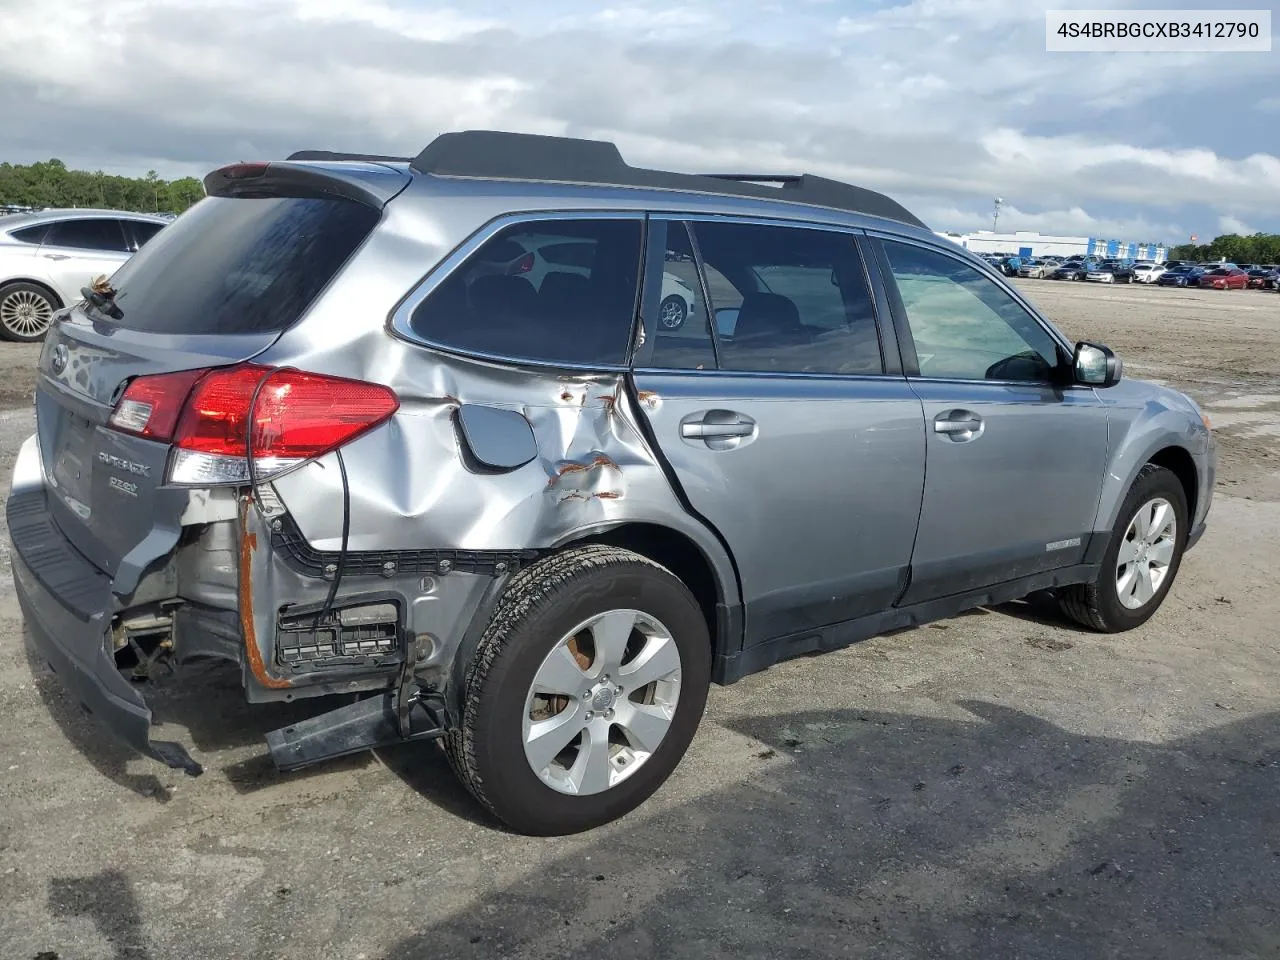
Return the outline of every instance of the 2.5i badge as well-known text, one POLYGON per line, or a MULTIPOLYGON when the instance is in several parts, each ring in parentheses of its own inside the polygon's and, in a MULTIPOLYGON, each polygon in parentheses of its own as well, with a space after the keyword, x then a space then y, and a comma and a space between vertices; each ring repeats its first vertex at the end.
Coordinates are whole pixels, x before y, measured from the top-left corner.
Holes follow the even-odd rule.
POLYGON ((112 476, 108 480, 110 487, 123 493, 130 496, 136 497, 138 489, 136 484, 128 482, 120 478, 112 476))

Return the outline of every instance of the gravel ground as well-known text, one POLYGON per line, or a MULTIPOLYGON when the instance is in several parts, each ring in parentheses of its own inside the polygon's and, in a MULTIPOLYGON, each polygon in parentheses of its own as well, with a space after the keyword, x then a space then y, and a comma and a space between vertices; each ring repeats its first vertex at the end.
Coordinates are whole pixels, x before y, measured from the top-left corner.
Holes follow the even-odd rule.
MULTIPOLYGON (((156 690, 156 711, 207 765, 195 781, 119 752, 68 706, 56 682, 29 657, 5 562, 0 595, 0 849, 0 959, 275 958, 401 960, 422 957, 844 957, 1195 958, 1280 956, 1280 814, 1280 671, 1275 572, 1280 515, 1280 296, 1027 281, 1020 285, 1072 336, 1109 343, 1126 361, 1126 372, 1185 388, 1206 406, 1217 424, 1222 466, 1209 528, 1157 618, 1126 636, 1081 633, 1036 602, 1008 605, 781 666, 715 691, 694 748, 668 785, 638 813, 589 835, 549 841, 510 836, 477 813, 431 747, 402 747, 282 777, 267 762, 261 735, 302 712, 296 707, 246 707, 233 672, 204 669, 156 690)), ((0 380, 15 409, 0 413, 0 466, 6 473, 29 426, 32 348, 0 347, 0 380)))

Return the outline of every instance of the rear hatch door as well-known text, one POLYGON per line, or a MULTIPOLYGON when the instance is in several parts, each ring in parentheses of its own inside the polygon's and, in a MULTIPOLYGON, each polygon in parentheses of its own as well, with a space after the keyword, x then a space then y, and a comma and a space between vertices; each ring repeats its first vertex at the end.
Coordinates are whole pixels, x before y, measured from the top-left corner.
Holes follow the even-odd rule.
MULTIPOLYGON (((96 567, 117 578, 117 592, 128 592, 145 564, 169 551, 176 541, 188 498, 185 490, 165 483, 171 445, 114 428, 108 422, 123 392, 134 378, 223 366, 244 361, 265 350, 304 313, 373 230, 389 191, 372 195, 321 171, 305 170, 301 181, 290 164, 278 176, 255 172, 236 181, 209 177, 218 193, 203 200, 149 242, 111 278, 112 288, 81 303, 50 331, 42 351, 36 398, 37 430, 52 515, 63 533, 96 567)), ((382 167, 408 183, 408 175, 382 167)))

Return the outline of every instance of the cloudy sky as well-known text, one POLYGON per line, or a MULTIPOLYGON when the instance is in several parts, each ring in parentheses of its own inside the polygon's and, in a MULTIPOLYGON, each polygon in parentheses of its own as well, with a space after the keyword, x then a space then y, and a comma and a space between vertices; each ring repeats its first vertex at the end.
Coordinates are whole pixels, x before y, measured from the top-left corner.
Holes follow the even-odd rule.
MULTIPOLYGON (((1104 0, 1080 3, 1027 0, 711 0, 636 3, 478 0, 448 4, 409 0, 0 0, 0 159, 20 163, 57 156, 73 166, 139 175, 154 167, 162 176, 199 175, 226 161, 284 156, 300 147, 413 154, 441 130, 483 127, 614 139, 631 163, 689 170, 806 171, 840 177, 892 193, 938 230, 989 227, 993 196, 1005 199, 1000 227, 1174 242, 1232 231, 1280 232, 1280 41, 1270 54, 1046 54, 1044 8, 1117 6, 1104 0)), ((1146 7, 1275 7, 1275 1, 1160 0, 1146 7)))

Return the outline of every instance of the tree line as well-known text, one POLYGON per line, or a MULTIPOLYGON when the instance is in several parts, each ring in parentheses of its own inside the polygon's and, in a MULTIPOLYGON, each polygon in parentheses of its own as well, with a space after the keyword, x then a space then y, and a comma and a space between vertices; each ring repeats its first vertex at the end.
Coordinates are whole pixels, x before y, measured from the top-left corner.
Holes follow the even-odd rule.
POLYGON ((1280 234, 1257 233, 1250 236, 1231 234, 1219 236, 1209 243, 1200 245, 1185 244, 1174 247, 1167 256, 1171 259, 1198 261, 1214 261, 1222 259, 1235 263, 1280 264, 1280 234))
POLYGON ((168 181, 161 179, 153 169, 143 178, 134 178, 70 169, 59 159, 25 165, 0 163, 0 205, 42 208, 86 207, 125 210, 140 212, 180 213, 205 196, 202 182, 191 177, 168 181))

